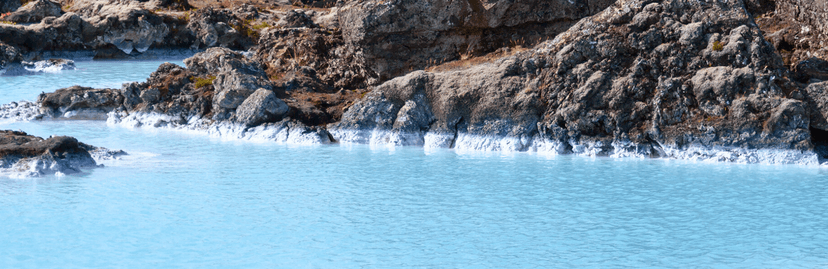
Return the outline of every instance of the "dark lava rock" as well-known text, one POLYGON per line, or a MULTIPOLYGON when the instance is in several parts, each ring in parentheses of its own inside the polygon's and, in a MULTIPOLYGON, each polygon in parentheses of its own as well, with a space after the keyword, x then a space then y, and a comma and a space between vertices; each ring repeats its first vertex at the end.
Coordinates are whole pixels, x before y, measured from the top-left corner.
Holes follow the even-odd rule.
POLYGON ((47 0, 36 0, 30 2, 3 18, 5 20, 20 23, 37 23, 47 17, 59 17, 63 14, 60 4, 47 0))
POLYGON ((29 135, 24 132, 4 130, 0 132, 0 176, 22 177, 41 176, 59 173, 67 174, 80 172, 84 169, 98 167, 90 152, 94 147, 78 142, 76 138, 64 136, 51 137, 47 139, 29 135))
POLYGON ((580 21, 566 32, 529 50, 508 58, 463 70, 436 73, 418 72, 394 79, 379 86, 347 111, 340 122, 329 126, 335 137, 360 142, 386 139, 385 143, 408 144, 435 143, 449 148, 456 144, 458 135, 464 134, 482 137, 515 137, 510 144, 468 145, 484 149, 528 150, 538 146, 537 141, 549 141, 559 144, 558 152, 584 151, 584 147, 598 155, 628 150, 647 156, 664 154, 660 148, 713 147, 769 148, 803 150, 811 150, 807 103, 792 97, 802 97, 783 78, 785 70, 781 60, 745 11, 742 1, 696 1, 674 0, 656 2, 641 0, 621 0, 602 12, 580 21), (429 134, 444 140, 425 142, 429 134), (612 145, 634 145, 631 149, 612 145))

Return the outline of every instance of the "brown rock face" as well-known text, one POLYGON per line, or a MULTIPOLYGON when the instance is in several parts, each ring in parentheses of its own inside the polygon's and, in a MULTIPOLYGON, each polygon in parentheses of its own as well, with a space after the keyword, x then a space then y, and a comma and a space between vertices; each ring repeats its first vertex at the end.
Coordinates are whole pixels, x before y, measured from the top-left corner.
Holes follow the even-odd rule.
POLYGON ((48 139, 44 139, 39 137, 29 135, 24 132, 5 130, 0 130, 0 158, 4 158, 11 155, 23 157, 33 157, 42 155, 48 151, 59 154, 65 153, 70 154, 77 154, 86 155, 90 157, 88 152, 76 138, 64 136, 52 137, 48 139))
MULTIPOLYGON (((68 174, 82 172, 81 169, 98 167, 90 152, 94 150, 103 150, 78 142, 75 138, 63 136, 53 137, 46 139, 29 135, 23 132, 5 130, 0 132, 0 175, 4 176, 23 177, 40 176, 58 173, 68 174)), ((126 154, 121 151, 116 154, 126 154)))
POLYGON ((39 95, 38 101, 41 105, 41 109, 44 114, 59 115, 66 111, 89 110, 95 110, 100 113, 104 114, 122 105, 124 99, 120 91, 111 89, 95 89, 86 87, 75 86, 67 88, 60 89, 52 93, 39 95))
POLYGON ((520 1, 501 1, 495 0, 473 1, 433 1, 399 0, 395 1, 351 1, 337 11, 338 21, 349 50, 358 55, 383 81, 434 64, 472 56, 482 55, 504 47, 520 45, 530 46, 552 37, 568 28, 578 20, 602 10, 613 1, 569 1, 565 0, 545 1, 524 0, 520 1))
POLYGON ((755 15, 757 24, 765 31, 768 38, 782 55, 789 66, 812 57, 817 57, 828 61, 828 11, 828 2, 824 1, 800 0, 753 0, 762 3, 748 6, 755 15))
POLYGON ((444 140, 438 145, 450 147, 459 142, 458 135, 467 134, 483 137, 513 137, 511 144, 469 145, 473 147, 524 150, 537 146, 534 141, 558 141, 560 151, 582 151, 585 144, 594 145, 591 151, 606 154, 619 150, 628 150, 651 156, 660 156, 662 147, 681 148, 689 146, 758 148, 812 149, 809 133, 808 108, 801 91, 781 78, 786 72, 779 58, 745 11, 742 1, 699 2, 686 0, 660 1, 622 0, 594 16, 583 19, 553 40, 542 43, 533 49, 496 62, 458 71, 435 73, 415 73, 389 81, 375 89, 346 112, 341 122, 330 126, 335 137, 346 140, 365 142, 376 137, 377 131, 390 132, 385 141, 401 144, 421 144, 431 135, 444 140), (621 145, 635 145, 628 149, 621 145))

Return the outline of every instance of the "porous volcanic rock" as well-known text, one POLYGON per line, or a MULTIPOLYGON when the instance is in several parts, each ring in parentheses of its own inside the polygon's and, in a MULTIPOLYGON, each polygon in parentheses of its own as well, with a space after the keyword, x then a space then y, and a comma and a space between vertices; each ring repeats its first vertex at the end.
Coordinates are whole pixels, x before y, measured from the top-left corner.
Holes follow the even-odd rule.
POLYGON ((533 45, 564 31, 580 19, 599 12, 610 5, 613 1, 556 0, 552 1, 540 0, 507 1, 497 0, 469 1, 435 1, 398 0, 394 1, 349 1, 342 7, 335 10, 344 40, 355 53, 360 55, 378 76, 381 81, 440 62, 455 60, 465 56, 486 54, 502 47, 521 45, 533 45))
POLYGON ((828 2, 824 1, 800 0, 752 0, 751 2, 761 2, 760 4, 748 5, 749 10, 755 14, 757 24, 766 32, 766 38, 771 41, 789 65, 793 65, 801 61, 814 57, 828 60, 828 2))
MULTIPOLYGON (((347 110, 340 122, 328 126, 334 137, 343 141, 498 150, 540 150, 545 147, 561 153, 570 152, 603 155, 676 156, 674 149, 745 149, 766 148, 805 152, 814 149, 810 139, 808 106, 801 91, 782 78, 786 71, 781 60, 745 11, 743 1, 700 1, 674 0, 655 2, 640 0, 621 0, 594 16, 584 19, 554 39, 540 44, 533 49, 495 62, 461 70, 435 73, 417 72, 385 82, 347 110)), ((794 162, 792 158, 755 156, 741 152, 721 158, 751 162, 794 162)))

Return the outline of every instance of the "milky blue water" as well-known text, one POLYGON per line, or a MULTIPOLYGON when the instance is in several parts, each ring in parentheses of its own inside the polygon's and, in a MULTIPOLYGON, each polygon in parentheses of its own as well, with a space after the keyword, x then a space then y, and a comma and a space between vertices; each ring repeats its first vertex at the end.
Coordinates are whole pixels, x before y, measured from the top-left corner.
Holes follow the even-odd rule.
MULTIPOLYGON (((372 149, 366 146, 290 146, 220 140, 172 131, 110 127, 101 122, 58 121, 0 124, 2 129, 20 129, 39 136, 57 134, 74 136, 87 143, 131 152, 131 156, 80 176, 0 180, 0 268, 174 267, 205 268, 611 268, 623 267, 724 268, 828 268, 828 170, 796 166, 710 164, 673 161, 486 153, 459 155, 449 150, 425 152, 420 148, 372 149)), ((71 77, 104 85, 123 82, 125 75, 107 76, 107 69, 144 78, 161 62, 90 62, 98 71, 82 76, 69 71, 53 76, 0 78, 3 103, 54 89, 44 77, 71 84, 71 77)))

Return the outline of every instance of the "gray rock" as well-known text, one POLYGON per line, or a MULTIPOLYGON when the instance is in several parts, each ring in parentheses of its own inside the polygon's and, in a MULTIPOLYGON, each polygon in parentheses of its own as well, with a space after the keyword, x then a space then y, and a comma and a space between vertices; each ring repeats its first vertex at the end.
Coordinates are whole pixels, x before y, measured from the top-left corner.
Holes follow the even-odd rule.
POLYGON ((6 20, 19 23, 37 23, 47 17, 59 17, 63 14, 60 4, 47 0, 34 0, 36 1, 31 1, 24 6, 18 9, 14 12, 4 18, 6 20))
POLYGON ((342 35, 350 50, 359 51, 359 56, 378 76, 381 81, 440 62, 460 59, 462 55, 482 55, 502 47, 513 46, 518 42, 524 45, 534 45, 540 40, 552 37, 568 28, 577 20, 600 11, 610 5, 613 1, 547 0, 497 1, 432 1, 405 0, 392 2, 380 1, 350 1, 335 11, 339 19, 337 25, 342 28, 342 35))
POLYGON ((254 126, 264 122, 274 122, 279 120, 288 112, 289 108, 281 99, 277 98, 275 94, 272 91, 260 88, 247 98, 236 110, 236 121, 244 124, 248 126, 254 126))
POLYGON ((15 1, 11 0, 13 1, 1 1, 0 4, 0 13, 15 12, 21 5, 20 1, 15 1))
POLYGON ((38 102, 41 107, 41 113, 48 115, 54 118, 93 119, 105 119, 107 113, 122 105, 124 98, 120 91, 115 89, 95 89, 86 87, 75 86, 67 88, 60 89, 52 93, 47 93, 41 94, 38 98, 38 102))
POLYGON ((809 103, 810 127, 826 131, 828 131, 828 81, 824 82, 814 83, 807 86, 806 91, 809 97, 808 99, 809 103))
POLYGON ((417 72, 393 79, 377 87, 343 114, 341 122, 328 126, 335 138, 344 141, 397 144, 399 133, 407 133, 442 146, 452 147, 458 144, 473 148, 527 150, 544 140, 556 144, 559 152, 576 152, 605 155, 618 151, 632 151, 649 156, 662 156, 662 147, 679 148, 698 146, 703 148, 724 147, 811 150, 807 104, 788 95, 789 83, 783 79, 784 66, 743 8, 741 1, 718 2, 714 4, 699 4, 693 1, 671 0, 654 3, 643 0, 621 0, 602 12, 584 19, 554 39, 514 56, 462 70, 435 73, 417 72), (415 114, 403 107, 423 109, 415 114), (505 138, 498 143, 488 138, 505 138))
POLYGON ((6 130, 0 132, 0 175, 11 177, 35 177, 40 176, 79 173, 86 169, 100 167, 88 150, 96 147, 81 143, 76 139, 72 137, 61 136, 51 137, 47 139, 29 135, 23 132, 6 130))

